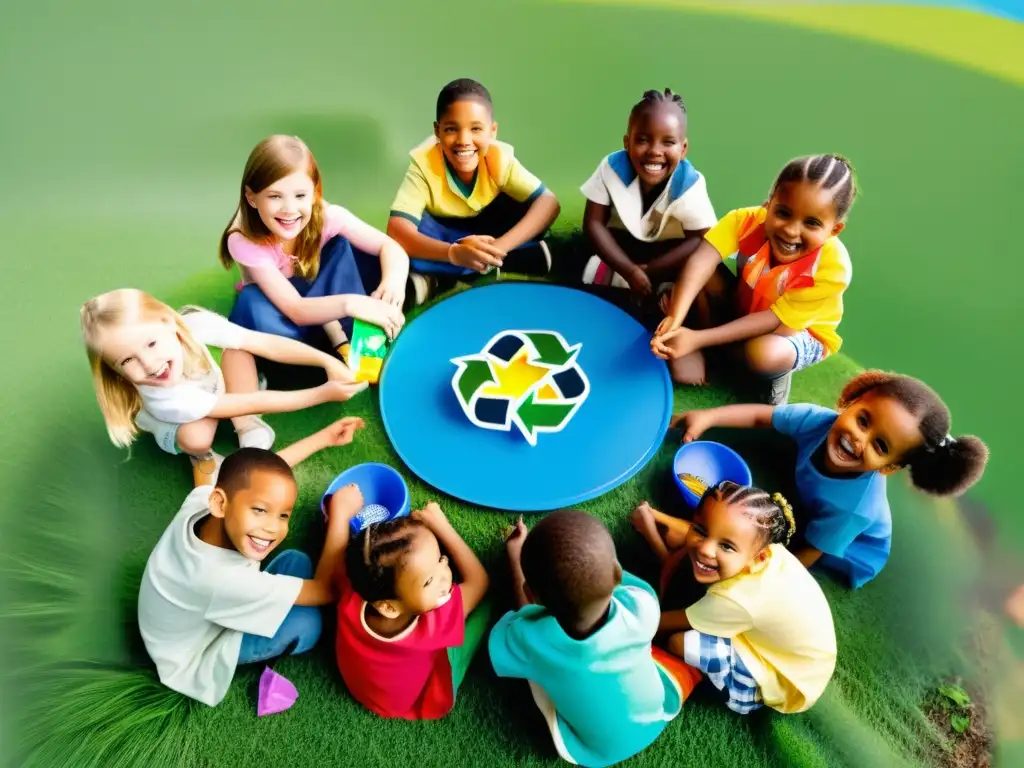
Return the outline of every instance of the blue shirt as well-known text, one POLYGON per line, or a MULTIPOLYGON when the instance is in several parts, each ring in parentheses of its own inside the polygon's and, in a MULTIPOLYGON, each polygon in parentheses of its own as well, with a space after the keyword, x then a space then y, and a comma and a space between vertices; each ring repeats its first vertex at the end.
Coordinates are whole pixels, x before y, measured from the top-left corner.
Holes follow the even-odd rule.
POLYGON ((812 457, 823 444, 838 415, 837 411, 810 404, 802 403, 776 407, 772 420, 775 430, 790 437, 797 443, 798 453, 795 472, 796 487, 809 518, 804 534, 807 543, 824 553, 820 561, 825 566, 846 575, 854 589, 861 587, 875 577, 882 570, 889 556, 891 545, 892 521, 886 494, 885 477, 876 471, 839 477, 826 476, 813 464, 812 457))
POLYGON ((622 584, 614 590, 606 623, 584 641, 569 637, 557 621, 543 606, 531 605, 506 613, 496 624, 489 638, 489 655, 497 676, 523 678, 542 688, 554 705, 555 715, 549 723, 557 745, 569 753, 564 756, 581 765, 598 768, 627 759, 650 745, 682 708, 682 695, 675 680, 653 660, 651 643, 660 621, 660 605, 651 586, 624 571, 622 584))

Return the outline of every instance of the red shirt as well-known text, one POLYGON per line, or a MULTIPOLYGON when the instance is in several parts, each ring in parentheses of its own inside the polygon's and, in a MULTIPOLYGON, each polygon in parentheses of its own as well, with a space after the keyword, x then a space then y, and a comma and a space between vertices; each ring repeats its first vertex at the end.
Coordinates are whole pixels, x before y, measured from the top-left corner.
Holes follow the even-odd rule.
POLYGON ((338 624, 336 640, 336 658, 341 675, 350 693, 366 708, 382 717, 413 720, 442 718, 454 705, 452 673, 446 648, 460 646, 463 642, 465 621, 460 586, 455 585, 447 602, 438 608, 417 617, 407 629, 393 638, 385 639, 372 632, 365 621, 366 604, 344 576, 339 580, 341 595, 338 604, 338 624))

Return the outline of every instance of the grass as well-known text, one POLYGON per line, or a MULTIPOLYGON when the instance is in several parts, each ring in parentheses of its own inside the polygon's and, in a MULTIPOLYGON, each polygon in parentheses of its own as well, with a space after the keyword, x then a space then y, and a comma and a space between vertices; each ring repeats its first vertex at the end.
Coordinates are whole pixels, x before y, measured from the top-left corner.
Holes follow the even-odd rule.
MULTIPOLYGON (((95 643, 73 654, 84 662, 67 666, 22 666, 18 678, 32 724, 18 735, 32 766, 194 766, 288 761, 296 765, 356 762, 366 766, 408 764, 556 765, 558 759, 523 683, 495 679, 483 652, 475 660, 453 712, 440 723, 387 722, 364 711, 349 697, 334 666, 331 623, 313 653, 284 660, 278 669, 298 686, 301 698, 293 709, 265 720, 256 719, 254 689, 261 667, 240 670, 225 700, 216 709, 197 704, 159 686, 146 658, 135 626, 135 599, 147 555, 190 487, 188 462, 170 458, 143 436, 127 461, 114 465, 98 445, 91 413, 67 420, 71 430, 59 461, 38 455, 27 478, 40 502, 15 536, 30 537, 37 557, 8 565, 17 599, 4 617, 30 644, 14 649, 23 659, 44 658, 38 643, 64 648, 88 626, 95 643), (106 635, 96 639, 96 623, 107 625, 106 635)), ((896 479, 889 494, 896 514, 894 552, 889 566, 875 582, 855 594, 823 578, 837 625, 839 656, 835 677, 824 697, 810 712, 790 717, 764 711, 740 720, 700 689, 659 740, 628 765, 915 765, 930 764, 943 740, 917 707, 936 675, 961 666, 957 658, 949 613, 972 568, 969 553, 951 546, 957 530, 937 522, 936 506, 896 479), (960 552, 937 561, 935 551, 960 552)), ((343 468, 364 461, 386 461, 400 467, 381 426, 374 389, 346 403, 269 417, 283 446, 344 413, 365 417, 367 425, 353 445, 316 455, 297 468, 300 497, 287 544, 317 554, 322 532, 316 505, 324 487, 343 468)), ((582 506, 610 525, 624 566, 651 581, 655 567, 627 522, 628 511, 643 498, 674 511, 681 507, 668 470, 676 445, 669 437, 647 468, 615 491, 582 506)), ((453 523, 494 574, 494 597, 506 604, 500 528, 512 517, 439 498, 453 523)), ((750 461, 757 482, 773 489, 785 482, 785 451, 772 435, 719 431, 708 435, 739 448, 750 461)), ((856 365, 841 355, 795 376, 792 400, 831 404, 856 365)), ((197 303, 225 313, 230 309, 230 283, 221 272, 198 277, 168 299, 172 304, 197 303)), ((676 409, 730 402, 732 395, 719 389, 676 391, 676 409)), ((407 472, 414 506, 437 496, 407 472)), ((229 430, 223 431, 218 448, 230 452, 229 430)))

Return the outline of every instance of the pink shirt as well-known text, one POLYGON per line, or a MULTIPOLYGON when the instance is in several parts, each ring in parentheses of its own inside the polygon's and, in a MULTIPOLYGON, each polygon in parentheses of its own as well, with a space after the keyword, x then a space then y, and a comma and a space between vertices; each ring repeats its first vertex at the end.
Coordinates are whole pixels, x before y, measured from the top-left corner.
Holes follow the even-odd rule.
MULTIPOLYGON (((332 204, 326 207, 324 224, 321 236, 321 248, 331 238, 340 235, 348 240, 355 249, 377 256, 388 238, 384 233, 369 225, 341 206, 332 204)), ((251 241, 240 232, 235 232, 228 236, 227 244, 230 255, 239 264, 242 275, 242 285, 252 282, 247 268, 275 267, 287 278, 293 277, 295 258, 284 253, 279 244, 262 244, 251 241)))

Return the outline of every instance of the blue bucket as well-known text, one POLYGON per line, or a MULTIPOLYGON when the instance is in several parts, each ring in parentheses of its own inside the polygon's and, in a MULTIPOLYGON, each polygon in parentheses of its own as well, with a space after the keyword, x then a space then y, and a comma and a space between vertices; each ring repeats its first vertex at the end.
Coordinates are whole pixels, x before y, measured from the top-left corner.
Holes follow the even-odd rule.
POLYGON ((710 487, 727 480, 745 486, 751 485, 753 481, 751 472, 746 462, 736 451, 720 443, 709 441, 696 441, 681 445, 673 460, 673 477, 684 499, 691 508, 696 508, 701 498, 686 487, 680 478, 680 474, 689 474, 700 478, 710 487))
POLYGON ((329 500, 334 493, 346 485, 353 484, 358 486, 363 496, 364 506, 358 515, 352 519, 351 526, 354 534, 361 532, 367 525, 408 515, 410 511, 410 497, 407 485, 399 472, 389 465, 378 463, 364 463, 352 467, 344 471, 333 480, 323 495, 321 502, 321 509, 326 519, 329 500))

